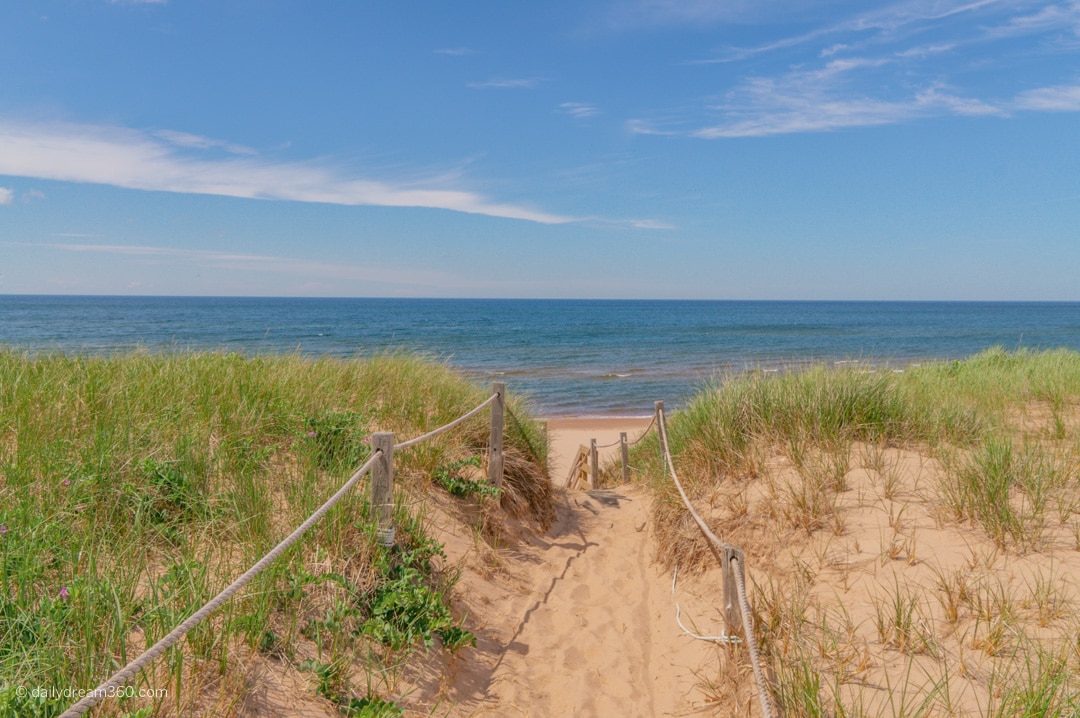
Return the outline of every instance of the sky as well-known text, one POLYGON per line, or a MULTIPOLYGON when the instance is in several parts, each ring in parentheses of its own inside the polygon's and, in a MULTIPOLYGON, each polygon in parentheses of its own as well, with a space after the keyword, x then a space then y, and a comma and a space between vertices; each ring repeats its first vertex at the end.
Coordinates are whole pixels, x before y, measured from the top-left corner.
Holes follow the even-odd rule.
POLYGON ((820 0, 584 0, 541 2, 313 2, 266 0, 3 0, 0 17, 0 294, 56 294, 922 300, 1080 300, 1080 0, 820 0))

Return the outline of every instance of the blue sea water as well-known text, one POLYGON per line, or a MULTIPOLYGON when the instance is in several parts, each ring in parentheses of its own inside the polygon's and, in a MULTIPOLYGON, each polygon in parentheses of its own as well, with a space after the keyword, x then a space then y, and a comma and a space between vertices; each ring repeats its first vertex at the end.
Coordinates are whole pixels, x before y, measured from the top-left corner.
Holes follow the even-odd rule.
POLYGON ((446 362, 478 382, 505 381, 509 391, 528 393, 542 415, 646 415, 656 398, 676 407, 715 375, 730 371, 783 369, 810 363, 853 361, 897 367, 924 360, 962 358, 991 346, 1080 349, 1080 303, 693 301, 223 298, 36 296, 0 296, 0 345, 33 351, 105 353, 141 348, 151 350, 212 350, 352 357, 390 349, 410 349, 446 362))

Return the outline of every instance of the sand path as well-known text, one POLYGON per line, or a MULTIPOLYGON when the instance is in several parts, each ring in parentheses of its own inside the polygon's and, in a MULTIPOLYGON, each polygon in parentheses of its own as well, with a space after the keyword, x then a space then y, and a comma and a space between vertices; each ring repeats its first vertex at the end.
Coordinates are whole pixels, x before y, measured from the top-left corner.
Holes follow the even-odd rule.
MULTIPOLYGON (((686 637, 675 621, 675 600, 680 601, 684 617, 690 614, 707 625, 717 624, 715 587, 706 583, 679 585, 677 595, 672 595, 672 576, 653 565, 648 497, 632 486, 612 490, 561 493, 557 519, 544 536, 530 536, 523 545, 500 555, 492 571, 466 570, 461 594, 484 625, 477 627, 478 649, 456 667, 449 697, 455 704, 449 715, 488 716, 652 716, 700 714, 707 705, 698 676, 711 676, 718 666, 715 646, 686 637)), ((574 443, 578 437, 553 437, 574 443)))

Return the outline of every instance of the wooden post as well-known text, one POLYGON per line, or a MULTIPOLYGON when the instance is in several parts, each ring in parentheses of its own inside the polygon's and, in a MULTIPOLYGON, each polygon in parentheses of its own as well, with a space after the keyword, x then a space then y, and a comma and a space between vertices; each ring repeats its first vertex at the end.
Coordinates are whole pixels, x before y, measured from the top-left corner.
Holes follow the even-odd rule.
POLYGON ((598 488, 599 477, 598 454, 596 438, 591 439, 590 450, 590 467, 591 471, 590 484, 591 484, 590 488, 598 488))
POLYGON ((378 544, 387 547, 393 546, 395 542, 395 534, 393 522, 393 466, 394 434, 390 432, 377 432, 372 435, 371 443, 373 450, 381 450, 381 454, 371 468, 372 484, 372 496, 371 501, 372 511, 378 522, 378 544))
POLYGON ((622 479, 623 483, 629 483, 630 478, 629 471, 629 452, 626 432, 620 432, 620 442, 622 469, 622 479))
POLYGON ((739 606, 737 588, 734 571, 743 569, 745 565, 743 551, 736 547, 727 547, 722 550, 722 565, 724 616, 728 626, 728 635, 743 635, 743 628, 741 618, 741 610, 739 606), (733 565, 732 558, 738 562, 738 569, 733 565))
POLYGON ((491 484, 497 487, 501 487, 503 479, 503 469, 504 465, 503 446, 504 413, 505 405, 505 384, 501 382, 494 382, 492 392, 498 394, 497 398, 491 403, 491 427, 489 443, 489 457, 488 478, 491 484))

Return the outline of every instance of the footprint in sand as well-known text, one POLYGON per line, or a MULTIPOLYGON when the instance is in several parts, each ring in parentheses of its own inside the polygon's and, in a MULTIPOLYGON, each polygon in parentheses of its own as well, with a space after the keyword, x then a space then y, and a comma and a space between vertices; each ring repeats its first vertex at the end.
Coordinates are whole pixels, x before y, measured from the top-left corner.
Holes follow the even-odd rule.
POLYGON ((574 588, 571 593, 571 597, 575 602, 579 603, 587 601, 591 598, 591 590, 589 586, 585 584, 581 584, 574 588))
POLYGON ((563 663, 564 667, 574 670, 583 667, 585 664, 584 657, 579 649, 575 646, 571 646, 564 652, 563 663))

